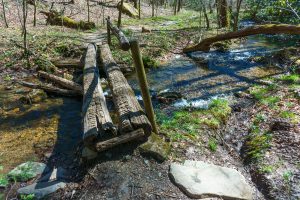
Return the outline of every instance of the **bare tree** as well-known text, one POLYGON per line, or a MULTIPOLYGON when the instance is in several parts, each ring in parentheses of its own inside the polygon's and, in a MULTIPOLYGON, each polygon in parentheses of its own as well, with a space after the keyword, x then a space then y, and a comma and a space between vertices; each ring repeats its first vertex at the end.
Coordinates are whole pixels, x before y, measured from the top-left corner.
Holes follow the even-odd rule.
POLYGON ((4 0, 2 0, 2 4, 3 16, 5 27, 8 28, 8 25, 6 17, 5 6, 4 0))
POLYGON ((236 0, 236 11, 234 15, 234 19, 233 30, 236 31, 238 30, 238 27, 239 15, 242 2, 242 0, 236 0))
POLYGON ((88 22, 90 22, 90 5, 89 0, 87 0, 87 10, 88 14, 87 12, 88 16, 88 22))
POLYGON ((28 68, 30 67, 29 56, 28 48, 27 43, 27 29, 26 24, 27 20, 28 6, 27 1, 25 0, 23 0, 22 3, 23 18, 23 22, 22 26, 23 30, 22 29, 23 39, 24 56, 25 57, 27 62, 27 66, 28 68))
POLYGON ((33 26, 36 26, 36 21, 37 7, 37 0, 34 0, 33 4, 34 8, 34 13, 33 26))

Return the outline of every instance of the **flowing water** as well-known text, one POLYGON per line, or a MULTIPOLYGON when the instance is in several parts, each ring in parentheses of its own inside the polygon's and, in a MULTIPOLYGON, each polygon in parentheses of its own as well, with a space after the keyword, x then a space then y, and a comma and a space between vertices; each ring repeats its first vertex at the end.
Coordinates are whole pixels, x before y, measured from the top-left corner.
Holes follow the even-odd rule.
MULTIPOLYGON (((287 47, 295 45, 297 38, 287 39, 281 36, 257 35, 255 36, 250 36, 245 40, 241 40, 241 42, 237 47, 226 52, 221 52, 213 50, 208 53, 196 52, 189 54, 190 58, 179 56, 167 65, 155 69, 151 69, 147 74, 150 89, 153 93, 165 90, 179 92, 185 97, 174 103, 173 107, 181 107, 190 106, 202 108, 206 108, 212 98, 230 98, 235 93, 247 89, 250 85, 258 83, 259 78, 260 79, 283 72, 279 68, 265 66, 260 63, 250 61, 250 57, 267 55, 274 51, 287 47), (197 64, 189 58, 197 60, 206 60, 208 64, 197 64)), ((130 83, 139 95, 139 87, 135 76, 131 76, 130 83)), ((249 22, 242 24, 249 25, 249 22)))

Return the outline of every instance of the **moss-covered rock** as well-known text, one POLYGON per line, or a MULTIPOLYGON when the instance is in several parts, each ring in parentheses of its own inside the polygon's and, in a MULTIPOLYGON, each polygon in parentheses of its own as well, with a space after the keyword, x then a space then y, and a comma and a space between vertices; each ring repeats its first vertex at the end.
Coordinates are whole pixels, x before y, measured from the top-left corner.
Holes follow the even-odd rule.
POLYGON ((162 162, 166 160, 170 152, 170 144, 166 142, 156 134, 152 133, 148 139, 148 141, 140 146, 139 149, 139 150, 141 154, 146 156, 150 156, 156 159, 157 160, 162 162))
POLYGON ((138 17, 138 10, 131 5, 131 4, 123 2, 123 5, 121 9, 121 3, 119 2, 117 6, 117 7, 120 12, 120 8, 122 12, 123 13, 131 17, 136 18, 138 17))

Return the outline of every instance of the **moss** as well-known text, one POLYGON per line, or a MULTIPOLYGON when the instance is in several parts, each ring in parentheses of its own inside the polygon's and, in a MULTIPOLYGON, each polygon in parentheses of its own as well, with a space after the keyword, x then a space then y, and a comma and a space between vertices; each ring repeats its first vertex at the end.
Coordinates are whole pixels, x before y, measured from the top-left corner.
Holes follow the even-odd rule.
POLYGON ((285 75, 280 78, 280 80, 285 82, 286 83, 292 84, 299 83, 300 79, 300 75, 298 74, 292 74, 290 75, 285 75))
POLYGON ((154 133, 152 133, 148 139, 148 141, 140 146, 139 149, 141 153, 147 156, 151 156, 158 160, 158 161, 162 161, 166 160, 170 152, 170 144, 164 141, 159 136, 154 133))
POLYGON ((210 138, 208 142, 208 146, 209 148, 212 152, 216 152, 217 148, 217 142, 215 138, 210 138))

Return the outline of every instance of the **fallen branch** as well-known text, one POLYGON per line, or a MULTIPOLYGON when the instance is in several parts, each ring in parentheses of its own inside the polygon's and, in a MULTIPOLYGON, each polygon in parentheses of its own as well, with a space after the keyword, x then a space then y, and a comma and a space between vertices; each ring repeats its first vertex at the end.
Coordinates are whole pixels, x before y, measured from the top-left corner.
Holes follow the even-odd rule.
POLYGON ((66 96, 80 96, 83 94, 79 92, 74 90, 70 90, 62 89, 52 86, 40 83, 36 84, 37 83, 33 83, 22 81, 18 81, 18 80, 15 82, 25 87, 27 87, 35 89, 41 89, 47 92, 56 94, 66 96))
POLYGON ((203 40, 198 44, 194 46, 184 48, 183 51, 185 53, 196 51, 201 51, 208 52, 210 49, 211 44, 220 41, 227 40, 244 37, 247 36, 259 34, 300 34, 300 25, 296 26, 297 25, 279 24, 267 24, 265 25, 261 25, 249 27, 241 30, 218 35, 213 37, 207 38, 203 40))
POLYGON ((83 87, 79 84, 61 77, 53 75, 43 71, 40 71, 38 72, 39 76, 40 76, 48 80, 53 81, 53 82, 58 84, 67 89, 75 90, 76 91, 82 94, 83 92, 83 87))

